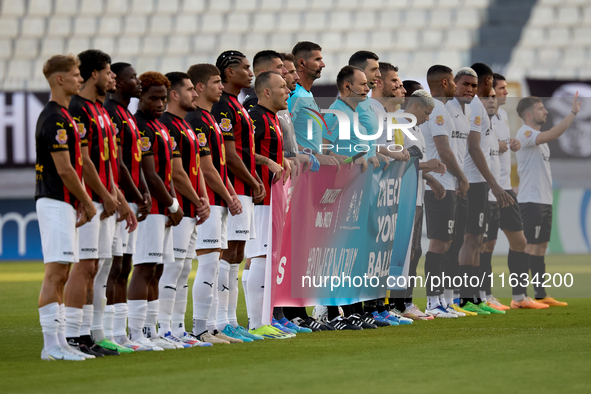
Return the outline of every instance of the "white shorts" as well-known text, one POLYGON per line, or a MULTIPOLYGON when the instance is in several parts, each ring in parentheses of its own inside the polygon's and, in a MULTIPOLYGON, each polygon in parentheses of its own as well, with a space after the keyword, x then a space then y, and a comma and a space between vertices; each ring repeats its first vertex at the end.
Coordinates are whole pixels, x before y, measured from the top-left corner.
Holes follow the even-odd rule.
POLYGON ((133 265, 152 263, 161 264, 174 262, 173 246, 172 239, 172 228, 165 226, 168 220, 167 216, 160 214, 149 214, 145 220, 138 224, 136 252, 133 257, 133 265))
POLYGON ((187 217, 183 217, 180 223, 176 226, 172 228, 173 238, 173 249, 175 260, 180 258, 185 259, 190 251, 189 248, 193 234, 198 230, 196 225, 197 219, 195 218, 187 217))
POLYGON ((228 208, 219 206, 213 205, 210 208, 210 216, 204 223, 198 226, 196 243, 194 248, 198 250, 205 249, 215 249, 219 248, 223 249, 227 249, 227 230, 228 208))
POLYGON ((113 238, 116 226, 117 213, 101 221, 100 216, 104 209, 102 203, 94 202, 97 213, 92 220, 79 228, 80 259, 83 260, 89 259, 108 258, 112 257, 112 252, 113 238))
POLYGON ((242 213, 238 215, 228 217, 228 241, 246 241, 256 237, 254 222, 254 205, 252 197, 240 195, 237 195, 242 205, 242 213))
MULTIPOLYGON (((135 248, 137 240, 137 229, 130 233, 125 229, 125 225, 123 225, 121 232, 121 241, 122 245, 123 253, 133 255, 135 252, 135 248)), ((135 203, 128 202, 130 208, 137 217, 138 207, 135 203)))
POLYGON ((36 202, 36 206, 37 218, 41 237, 43 257, 44 263, 52 263, 56 262, 69 263, 75 263, 79 261, 78 230, 76 226, 77 212, 69 203, 51 198, 39 198, 36 202))
POLYGON ((127 223, 126 221, 116 222, 116 227, 113 238, 112 249, 112 256, 123 256, 123 250, 122 239, 123 233, 126 233, 127 231, 125 227, 127 223))
POLYGON ((256 239, 252 239, 246 242, 245 250, 245 254, 247 258, 267 255, 268 244, 270 241, 270 235, 271 207, 266 205, 256 205, 254 208, 255 225, 256 231, 258 235, 256 239))

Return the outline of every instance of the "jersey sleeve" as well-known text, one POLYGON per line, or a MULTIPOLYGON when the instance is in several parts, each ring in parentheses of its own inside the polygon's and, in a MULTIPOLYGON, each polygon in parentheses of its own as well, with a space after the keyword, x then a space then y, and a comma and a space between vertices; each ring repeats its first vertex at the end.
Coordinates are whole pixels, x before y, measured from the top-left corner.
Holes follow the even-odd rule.
POLYGON ((88 132, 91 126, 91 120, 89 116, 82 106, 77 101, 73 101, 69 108, 69 112, 73 119, 76 123, 75 127, 80 137, 82 147, 88 146, 88 132))
POLYGON ((445 136, 449 137, 450 134, 449 131, 452 126, 449 122, 444 113, 437 105, 433 112, 429 117, 428 126, 431 132, 432 137, 441 136, 445 136))
POLYGON ((142 157, 150 156, 154 155, 153 149, 153 145, 156 137, 153 131, 146 125, 138 122, 137 126, 140 131, 140 144, 142 153, 142 157))
MULTIPOLYGON (((478 109, 481 109, 479 107, 475 108, 471 106, 470 107, 470 111, 471 111, 469 119, 470 119, 470 131, 473 131, 481 133, 482 129, 482 112, 478 109)), ((474 98, 474 100, 479 100, 478 98, 474 98)))
POLYGON ((265 133, 265 121, 261 115, 258 111, 249 111, 249 115, 252 121, 254 129, 255 137, 255 143, 260 143, 264 139, 265 133))
POLYGON ((529 148, 536 147, 537 145, 536 141, 537 137, 542 132, 528 128, 522 133, 521 132, 517 134, 517 138, 521 144, 521 148, 529 148))
POLYGON ((174 158, 178 158, 182 157, 180 149, 183 137, 177 128, 173 125, 171 128, 168 124, 164 124, 167 126, 169 134, 171 138, 172 152, 172 157, 174 158))
POLYGON ((243 105, 246 110, 250 110, 250 109, 255 107, 258 103, 258 97, 255 97, 251 95, 250 95, 246 97, 243 103, 243 105))
POLYGON ((233 109, 229 106, 227 102, 221 102, 212 108, 212 114, 217 122, 222 132, 225 141, 235 141, 234 130, 234 126, 236 123, 236 115, 233 109))
POLYGON ((68 120, 59 115, 55 115, 48 118, 44 123, 41 129, 41 134, 42 134, 44 143, 49 152, 69 151, 68 140, 69 138, 67 130, 69 126, 68 120))
POLYGON ((200 157, 211 155, 211 152, 208 139, 210 134, 215 132, 215 127, 208 124, 202 119, 196 117, 184 118, 191 126, 198 140, 199 146, 199 153, 200 157))

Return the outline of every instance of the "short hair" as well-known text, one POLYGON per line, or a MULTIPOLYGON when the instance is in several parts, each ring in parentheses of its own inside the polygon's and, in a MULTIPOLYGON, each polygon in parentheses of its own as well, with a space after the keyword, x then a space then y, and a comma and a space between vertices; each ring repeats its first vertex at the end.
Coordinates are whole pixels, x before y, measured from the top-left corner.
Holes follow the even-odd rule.
POLYGON ((378 55, 370 51, 363 50, 355 52, 349 59, 348 65, 359 67, 364 71, 367 66, 368 60, 372 59, 378 61, 379 59, 378 55))
POLYGON ((129 67, 133 66, 129 63, 122 62, 119 62, 111 64, 111 70, 118 78, 122 72, 129 67))
POLYGON ((318 44, 308 41, 300 41, 293 47, 292 52, 295 60, 294 63, 295 63, 302 58, 306 60, 310 57, 312 51, 317 50, 321 51, 323 49, 318 44))
POLYGON ((281 76, 281 74, 275 71, 265 71, 261 73, 260 73, 258 77, 256 78, 255 83, 255 87, 254 87, 256 95, 260 97, 262 96, 264 89, 268 87, 272 76, 274 74, 281 76))
POLYGON ((516 110, 519 116, 523 119, 524 119, 525 113, 526 112, 533 107, 534 104, 543 102, 541 98, 534 96, 530 96, 521 99, 518 104, 516 110))
POLYGON ((337 85, 338 90, 341 91, 343 87, 345 82, 347 82, 352 83, 354 78, 355 72, 355 71, 359 71, 363 73, 363 71, 361 68, 354 66, 347 65, 342 68, 339 72, 336 79, 337 85))
POLYGON ((428 69, 427 74, 427 78, 428 82, 429 80, 433 81, 442 77, 447 74, 452 74, 453 77, 453 73, 452 69, 444 65, 433 65, 428 69))
POLYGON ((228 50, 230 51, 225 51, 221 53, 218 57, 216 61, 216 66, 219 71, 221 76, 222 82, 227 82, 225 78, 225 72, 228 67, 234 67, 242 61, 242 59, 246 57, 243 53, 236 50, 228 50))
POLYGON ((107 65, 111 63, 111 59, 109 55, 104 52, 100 50, 94 49, 90 49, 82 52, 77 55, 80 61, 80 65, 79 67, 81 76, 85 82, 92 76, 92 71, 100 71, 107 67, 107 65))
POLYGON ((434 99, 432 97, 428 92, 422 89, 418 89, 413 92, 410 97, 407 106, 407 108, 411 105, 415 103, 419 103, 423 107, 434 107, 435 105, 434 99))
POLYGON ((277 58, 283 60, 283 59, 282 55, 278 52, 273 50, 263 50, 256 53, 253 59, 253 68, 256 69, 269 62, 277 58))
POLYGON ((472 68, 468 67, 461 67, 457 72, 454 78, 454 81, 458 81, 464 76, 470 76, 478 79, 478 75, 472 68))
POLYGON ((139 76, 141 83, 142 88, 142 92, 145 93, 149 90, 150 87, 155 86, 165 86, 167 90, 170 89, 171 84, 167 77, 162 74, 158 72, 153 71, 145 72, 139 76))
POLYGON ((409 97, 416 91, 420 89, 422 89, 422 85, 417 81, 413 80, 403 80, 402 84, 406 92, 404 97, 409 97))
POLYGON ((211 77, 220 75, 220 70, 215 66, 211 64, 205 63, 191 65, 187 72, 191 81, 195 86, 199 83, 206 85, 211 77))
POLYGON ((55 73, 62 72, 69 72, 74 66, 79 67, 80 63, 79 59, 72 54, 66 55, 55 55, 50 58, 44 63, 43 68, 43 73, 46 79, 55 73))
POLYGON ((481 80, 488 77, 492 77, 493 76, 493 72, 491 68, 485 64, 483 63, 474 63, 471 67, 476 73, 478 75, 478 79, 481 80))
POLYGON ((399 68, 387 62, 379 62, 379 68, 381 75, 381 79, 383 79, 386 77, 387 73, 392 72, 390 71, 398 72, 399 68))
POLYGON ((188 74, 183 72, 170 72, 164 75, 169 80, 170 84, 170 88, 169 86, 168 91, 169 95, 172 90, 177 90, 184 85, 184 80, 189 79, 190 81, 190 78, 188 74))
POLYGON ((294 54, 288 53, 281 53, 282 56, 284 61, 289 61, 295 64, 295 59, 293 55, 294 54))
POLYGON ((495 88, 498 82, 502 81, 506 81, 506 78, 502 75, 498 73, 493 73, 493 88, 495 88))

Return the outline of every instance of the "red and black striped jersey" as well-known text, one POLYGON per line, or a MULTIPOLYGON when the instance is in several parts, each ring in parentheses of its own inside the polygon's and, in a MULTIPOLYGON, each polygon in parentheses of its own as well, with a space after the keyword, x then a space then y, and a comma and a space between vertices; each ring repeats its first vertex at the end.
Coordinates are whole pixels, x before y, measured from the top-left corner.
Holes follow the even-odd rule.
MULTIPOLYGON (((254 132, 251 120, 247 111, 238 100, 236 96, 223 92, 219 102, 214 104, 211 111, 219 125, 224 137, 224 141, 235 141, 235 145, 236 151, 241 158, 250 174, 254 177, 256 172, 256 164, 254 155, 255 151, 254 144, 254 132)), ((228 176, 234 187, 237 195, 253 196, 251 187, 229 171, 228 176)))
MULTIPOLYGON (((200 141, 204 141, 205 145, 200 150, 200 155, 203 156, 211 154, 211 158, 214 166, 219 173, 222 180, 225 185, 229 182, 226 161, 224 139, 222 132, 212 114, 208 111, 199 107, 194 111, 191 112, 184 118, 191 126, 200 141)), ((225 201, 220 195, 216 193, 206 184, 210 205, 227 206, 225 201)))
MULTIPOLYGON (((167 127, 173 144, 173 157, 181 157, 184 170, 188 176, 195 191, 199 194, 200 153, 201 149, 207 147, 207 140, 203 132, 198 136, 193 132, 192 127, 188 122, 181 118, 166 111, 159 120, 167 127)), ((190 200, 186 198, 177 190, 176 191, 180 207, 183 209, 185 216, 192 217, 196 217, 196 207, 190 200)), ((208 150, 207 154, 211 154, 208 150)))
POLYGON ((120 179, 120 173, 118 157, 118 136, 119 130, 114 124, 111 119, 111 118, 101 102, 97 99, 96 105, 99 111, 99 116, 103 117, 105 121, 106 128, 109 132, 110 159, 110 163, 111 169, 113 175, 113 179, 116 185, 119 185, 120 179))
POLYGON ((66 187, 58 173, 51 152, 69 151, 70 163, 75 170, 80 180, 82 179, 82 163, 80 136, 77 131, 77 126, 66 108, 51 100, 44 108, 38 119, 36 127, 36 182, 35 199, 46 197, 66 202, 76 207, 78 200, 66 187))
MULTIPOLYGON (((109 175, 110 165, 110 137, 104 117, 99 115, 99 111, 95 103, 78 95, 74 95, 71 99, 69 107, 69 112, 76 123, 80 137, 82 147, 87 146, 90 157, 96 169, 102 183, 110 192, 111 188, 111 180, 109 175)), ((88 185, 86 188, 93 201, 98 202, 102 202, 99 196, 88 185)))
MULTIPOLYGON (((255 132, 255 149, 256 153, 268 158, 282 166, 283 164, 283 135, 279 120, 276 114, 264 107, 258 104, 249 110, 249 114, 252 119, 255 132)), ((266 192, 266 196, 261 205, 270 205, 271 199, 271 188, 274 173, 270 171, 268 167, 263 165, 257 165, 256 169, 265 187, 266 192)))
MULTIPOLYGON (((117 142, 122 148, 122 157, 124 165, 126 166, 136 187, 139 188, 141 167, 141 160, 142 154, 139 130, 138 130, 135 119, 126 107, 112 99, 107 99, 103 105, 110 117, 112 122, 118 131, 117 134, 117 142)), ((126 200, 130 202, 134 202, 132 198, 126 196, 126 200)), ((124 193, 123 188, 120 192, 124 193)))
MULTIPOLYGON (((136 124, 139 130, 142 154, 142 157, 153 156, 154 160, 155 170, 163 182, 168 192, 171 193, 172 165, 172 147, 171 140, 166 127, 157 119, 152 119, 148 117, 142 112, 138 110, 135 114, 136 124)), ((161 214, 166 215, 168 212, 168 207, 152 197, 152 205, 151 214, 161 214)))

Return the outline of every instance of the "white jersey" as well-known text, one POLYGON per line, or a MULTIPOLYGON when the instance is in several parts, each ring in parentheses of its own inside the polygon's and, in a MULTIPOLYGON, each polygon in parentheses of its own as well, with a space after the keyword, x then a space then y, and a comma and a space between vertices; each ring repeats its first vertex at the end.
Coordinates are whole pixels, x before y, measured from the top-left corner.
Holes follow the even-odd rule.
MULTIPOLYGON (((395 143, 394 139, 388 141, 387 134, 387 126, 389 121, 394 122, 386 116, 387 112, 383 105, 377 99, 369 98, 372 107, 375 113, 378 118, 378 122, 382 122, 383 126, 383 130, 381 135, 373 143, 377 145, 385 147, 386 149, 392 146, 393 151, 395 143)), ((399 118, 395 120, 399 123, 407 123, 406 119, 402 118, 399 118)), ((389 161, 394 160, 388 157, 389 161)))
MULTIPOLYGON (((454 126, 450 142, 450 146, 456 158, 459 167, 463 172, 464 168, 464 162, 467 150, 467 140, 470 130, 470 115, 471 113, 469 105, 465 105, 463 109, 457 98, 452 99, 447 102, 445 106, 453 120, 454 126)), ((459 186, 456 177, 456 188, 459 186)))
MULTIPOLYGON (((500 182, 501 166, 499 155, 499 142, 498 137, 494 128, 493 127, 489 136, 490 157, 489 166, 491 172, 498 184, 500 182)), ((490 189, 489 191, 489 196, 488 200, 492 202, 498 201, 490 189)))
MULTIPOLYGON (((510 129, 508 116, 505 110, 498 108, 498 114, 492 117, 492 126, 497 135, 498 141, 502 141, 506 143, 509 148, 510 142, 510 129)), ((500 167, 500 178, 498 181, 500 186, 505 190, 511 189, 511 150, 509 149, 503 153, 499 153, 500 167)))
POLYGON ((552 204, 553 200, 552 178, 549 160, 550 158, 550 150, 547 143, 536 145, 536 138, 541 132, 525 125, 518 130, 516 137, 521 142, 521 149, 516 152, 518 167, 518 173, 520 180, 518 199, 520 203, 530 202, 544 204, 552 204))
MULTIPOLYGON (((434 141, 434 137, 441 136, 447 136, 449 141, 451 141, 451 136, 454 125, 453 121, 449 113, 445 108, 445 106, 439 99, 434 99, 435 103, 435 106, 429 118, 429 120, 420 126, 425 142, 425 146, 427 154, 426 160, 436 159, 441 160, 434 141)), ((446 190, 455 190, 455 184, 453 175, 447 170, 443 175, 436 173, 432 173, 433 177, 439 181, 446 190)), ((431 190, 427 184, 426 189, 431 190)))
MULTIPOLYGON (((487 161, 487 165, 490 167, 490 155, 489 138, 491 126, 491 123, 486 110, 480 99, 476 95, 470 105, 471 114, 470 121, 470 131, 481 133, 480 146, 482 151, 487 161)), ((469 183, 485 182, 485 179, 477 168, 471 156, 467 150, 466 152, 464 166, 464 171, 469 183)))
MULTIPOLYGON (((421 163, 426 161, 426 154, 425 141, 419 126, 415 126, 409 130, 416 139, 416 141, 411 139, 405 134, 404 137, 404 147, 407 149, 412 146, 416 146, 420 149, 423 154, 423 158, 419 161, 421 163)), ((419 175, 417 197, 416 206, 422 206, 424 201, 424 196, 426 181, 423 180, 422 175, 423 170, 419 170, 419 175)))

